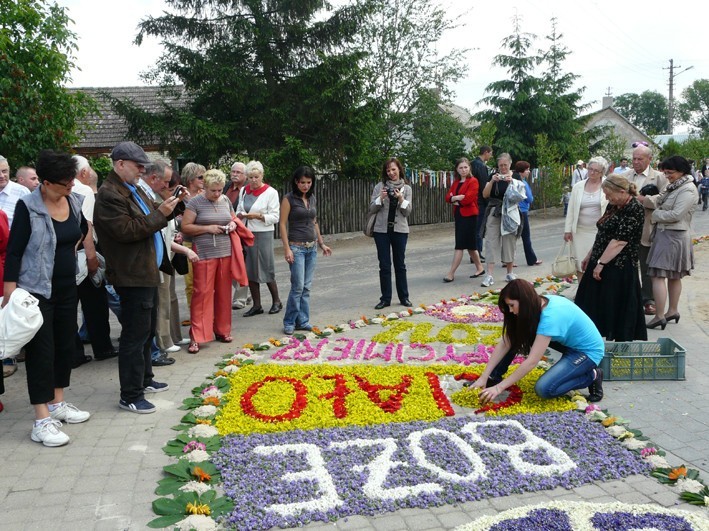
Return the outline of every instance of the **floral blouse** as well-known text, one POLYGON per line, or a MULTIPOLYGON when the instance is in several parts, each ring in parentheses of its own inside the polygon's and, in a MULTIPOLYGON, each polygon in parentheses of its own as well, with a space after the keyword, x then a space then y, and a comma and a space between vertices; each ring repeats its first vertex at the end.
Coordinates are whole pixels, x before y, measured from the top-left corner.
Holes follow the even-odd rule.
POLYGON ((596 263, 612 240, 624 241, 628 243, 622 250, 608 265, 621 268, 630 263, 633 267, 637 267, 638 261, 638 249, 641 239, 644 221, 644 208, 635 198, 622 207, 609 204, 604 214, 597 223, 597 233, 592 250, 590 260, 596 263))

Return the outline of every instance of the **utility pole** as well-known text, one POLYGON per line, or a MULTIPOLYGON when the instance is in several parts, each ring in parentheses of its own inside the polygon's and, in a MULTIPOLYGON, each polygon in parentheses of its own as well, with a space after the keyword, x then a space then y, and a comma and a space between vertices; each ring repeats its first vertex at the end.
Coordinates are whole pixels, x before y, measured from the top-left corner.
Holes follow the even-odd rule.
POLYGON ((688 67, 680 71, 675 73, 675 69, 679 69, 681 66, 674 67, 673 63, 673 59, 669 59, 670 67, 662 69, 669 70, 669 87, 668 110, 668 134, 673 134, 674 103, 674 79, 676 76, 693 68, 693 66, 688 67))

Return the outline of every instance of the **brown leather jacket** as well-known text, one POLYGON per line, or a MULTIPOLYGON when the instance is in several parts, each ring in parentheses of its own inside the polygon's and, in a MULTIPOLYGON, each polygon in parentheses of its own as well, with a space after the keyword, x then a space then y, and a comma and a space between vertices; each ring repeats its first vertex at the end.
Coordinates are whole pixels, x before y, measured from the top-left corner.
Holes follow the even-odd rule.
MULTIPOLYGON (((115 172, 111 171, 98 192, 94 212, 94 225, 102 252, 106 260, 106 273, 108 281, 115 286, 128 287, 154 287, 160 285, 160 276, 157 264, 153 234, 167 225, 168 218, 160 212, 138 185, 137 192, 146 204, 150 212, 146 215, 132 196, 131 192, 115 172)), ((171 276, 174 272, 165 248, 160 270, 171 276)))

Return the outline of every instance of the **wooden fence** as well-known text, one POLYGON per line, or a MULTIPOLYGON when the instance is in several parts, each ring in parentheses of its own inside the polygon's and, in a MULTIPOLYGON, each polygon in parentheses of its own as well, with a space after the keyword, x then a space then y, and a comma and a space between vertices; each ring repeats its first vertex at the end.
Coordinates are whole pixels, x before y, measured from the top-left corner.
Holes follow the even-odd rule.
MULTIPOLYGON (((316 181, 314 193, 317 198, 318 221, 323 234, 335 234, 351 232, 359 232, 363 230, 372 192, 377 181, 340 179, 336 180, 324 178, 316 181)), ((436 184, 418 182, 411 182, 414 207, 409 218, 409 225, 418 225, 453 222, 452 206, 445 202, 446 187, 436 184)), ((281 197, 290 190, 287 185, 278 190, 281 197)))
MULTIPOLYGON (((359 232, 363 230, 372 191, 377 181, 358 179, 333 179, 326 176, 316 180, 314 193, 317 197, 318 209, 318 221, 323 234, 335 234, 351 232, 359 232)), ((452 182, 453 172, 434 172, 411 170, 407 169, 406 176, 412 188, 413 207, 409 220, 409 225, 420 225, 453 222, 453 211, 451 205, 445 202, 445 196, 452 182)), ((535 200, 532 209, 543 207, 540 180, 535 179, 530 183, 535 200)), ((290 190, 288 184, 278 187, 281 198, 290 190)), ((558 201, 547 200, 547 207, 557 206, 558 201)), ((275 237, 279 238, 277 229, 275 237)))

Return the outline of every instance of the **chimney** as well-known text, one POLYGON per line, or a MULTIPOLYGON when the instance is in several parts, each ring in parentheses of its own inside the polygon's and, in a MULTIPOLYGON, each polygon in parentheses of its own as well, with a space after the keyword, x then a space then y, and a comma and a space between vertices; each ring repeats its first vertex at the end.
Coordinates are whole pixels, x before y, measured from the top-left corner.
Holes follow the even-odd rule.
POLYGON ((602 100, 602 109, 609 108, 607 107, 612 107, 614 100, 615 99, 611 96, 604 96, 602 100))

